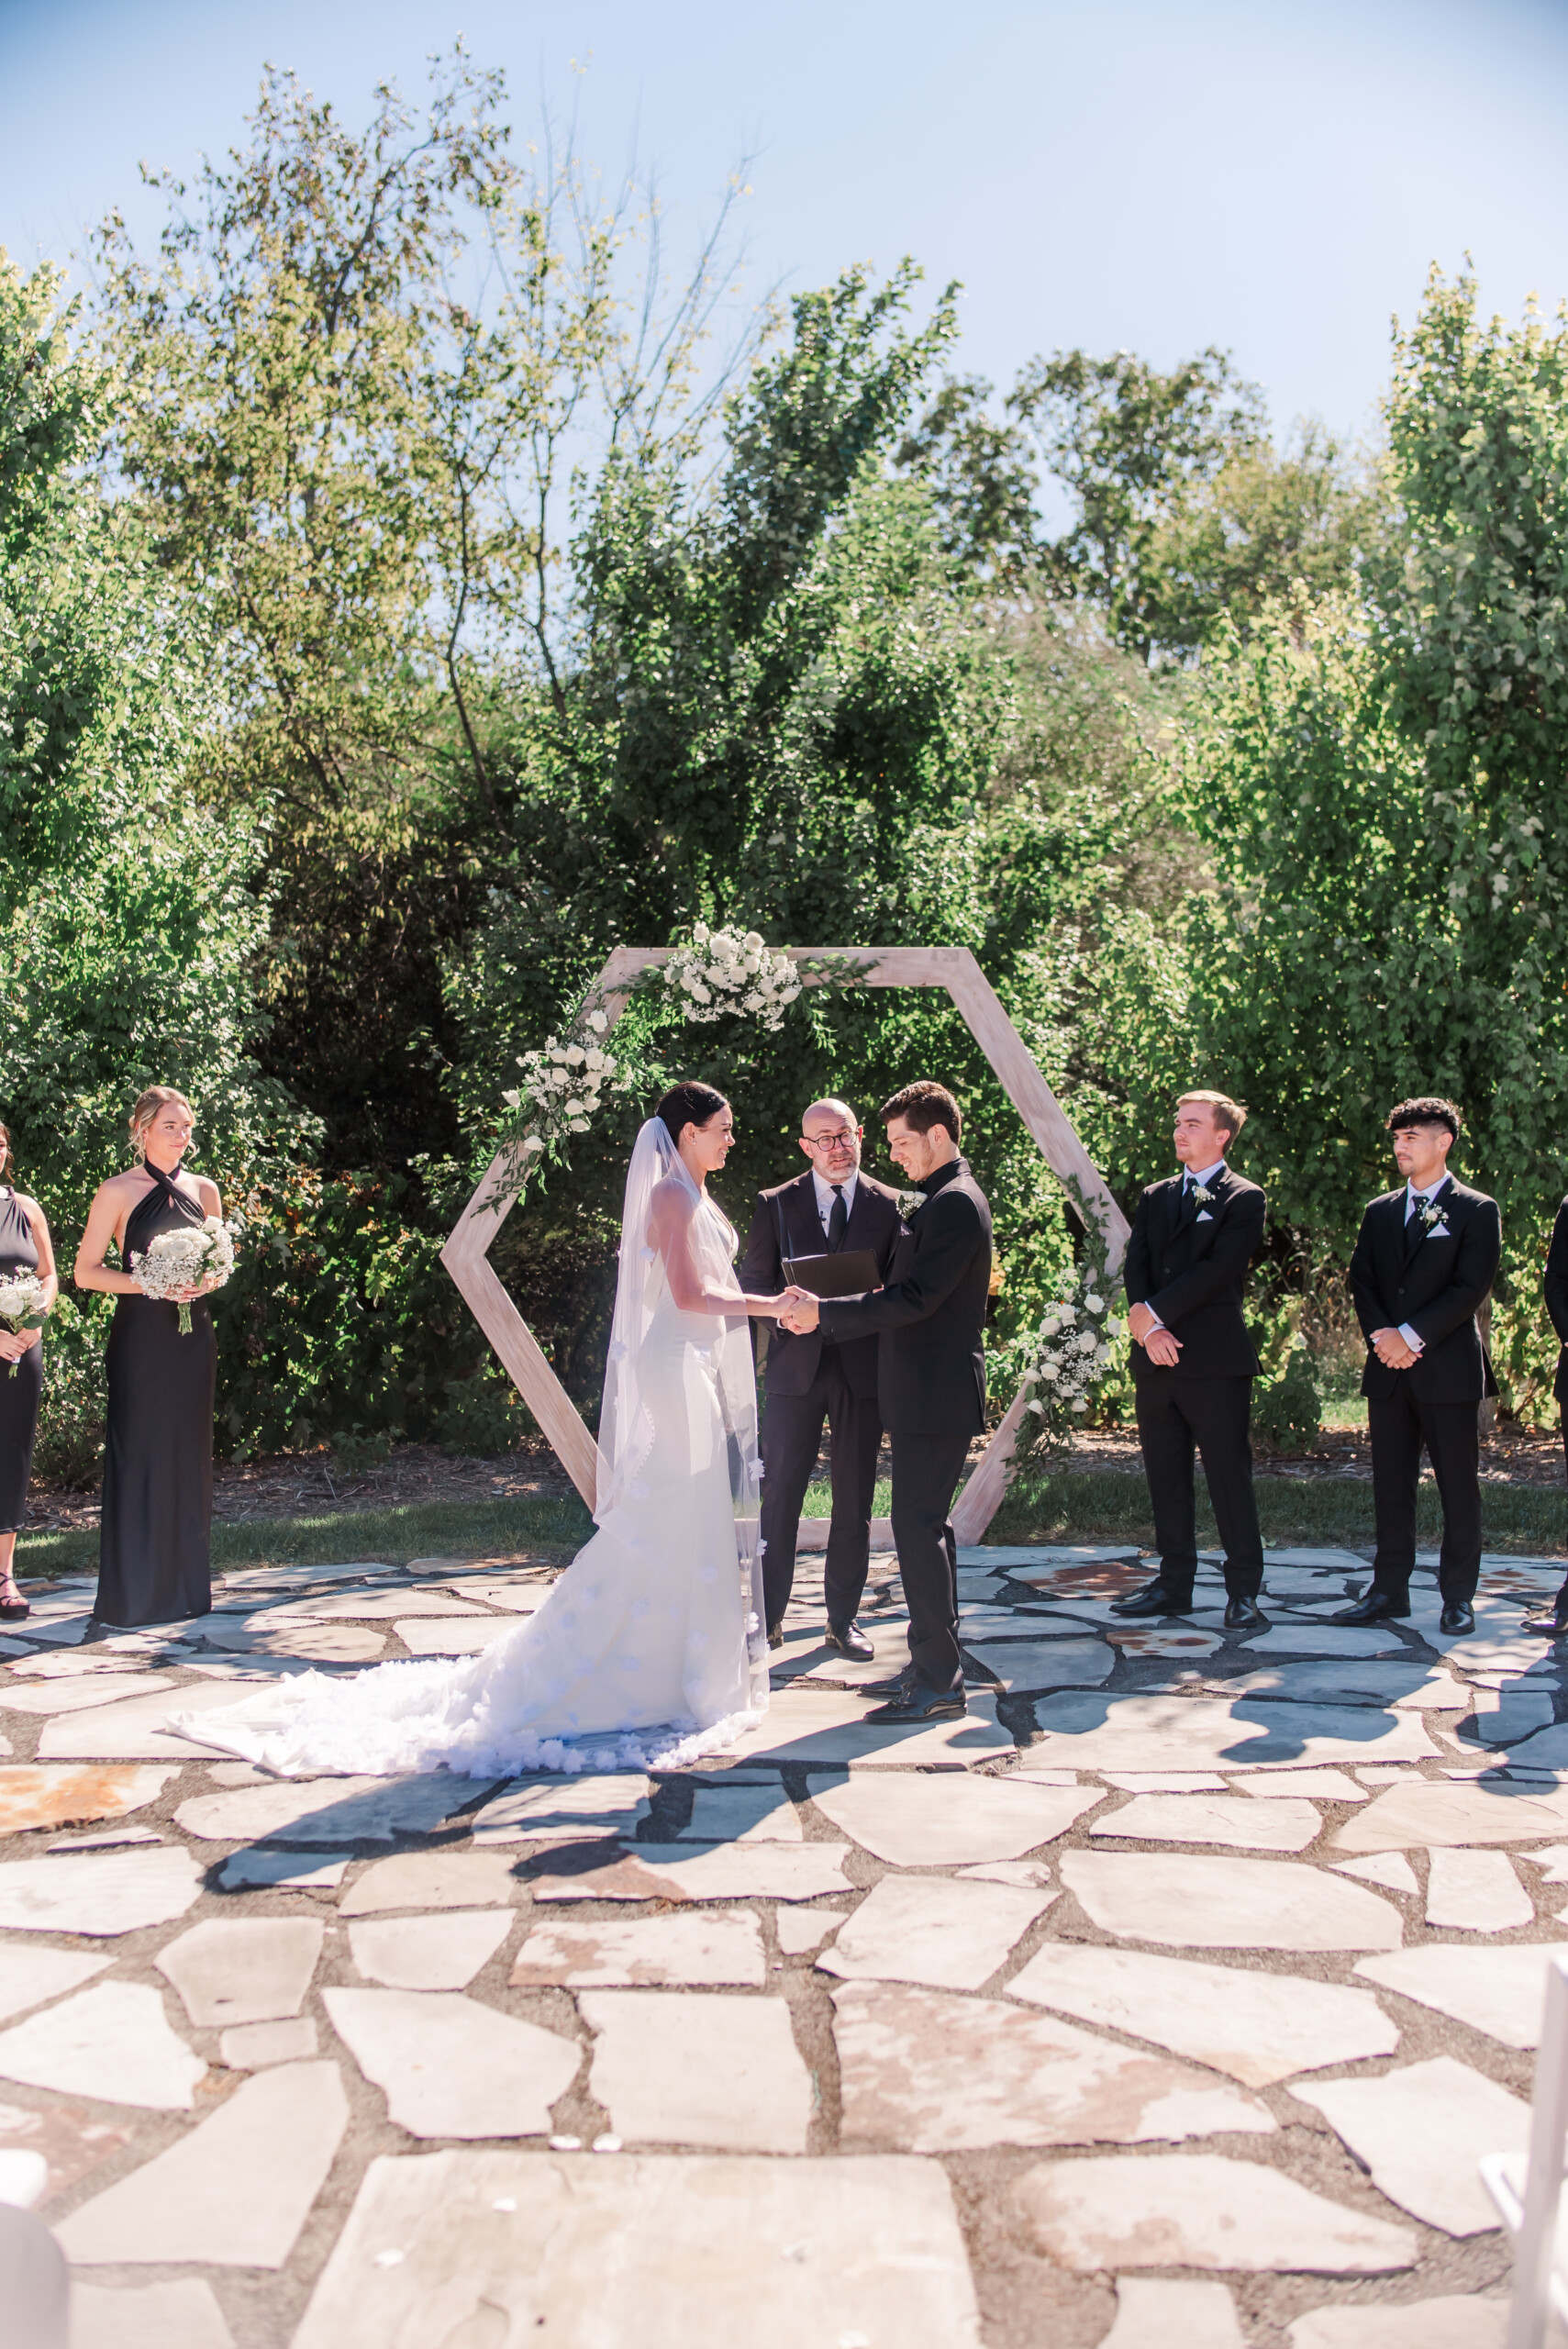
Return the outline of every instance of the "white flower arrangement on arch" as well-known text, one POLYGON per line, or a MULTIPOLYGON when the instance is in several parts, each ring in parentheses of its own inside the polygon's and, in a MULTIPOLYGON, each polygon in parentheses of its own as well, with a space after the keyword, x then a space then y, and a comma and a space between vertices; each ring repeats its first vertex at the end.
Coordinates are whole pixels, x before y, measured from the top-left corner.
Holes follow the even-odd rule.
POLYGON ((740 935, 727 928, 713 931, 700 922, 694 926, 691 945, 678 948, 653 977, 666 996, 677 999, 688 1021, 699 1024, 739 1013, 754 1017, 767 1032, 777 1032, 786 1008, 802 992, 802 982, 789 955, 767 948, 759 933, 752 930, 740 935))
POLYGON ((1021 1366, 1026 1407, 1015 1448, 1014 1461, 1020 1463, 1032 1453, 1043 1453, 1062 1464, 1071 1453, 1074 1436, 1089 1412, 1096 1389, 1117 1375, 1125 1320, 1112 1311, 1113 1284, 1107 1272, 1105 1235, 1074 1182, 1064 1184, 1084 1216, 1086 1234, 1083 1261, 1062 1271, 1057 1296, 1047 1308, 1021 1366))
MULTIPOLYGON (((663 1089, 671 1080, 665 1069, 605 1049, 611 1020, 597 987, 580 1001, 562 1032, 517 1058, 519 1082, 501 1094, 506 1113, 500 1141, 519 1185, 550 1155, 560 1159, 573 1136, 587 1133, 610 1096, 663 1089)), ((815 982, 839 988, 860 983, 862 966, 836 962, 798 965, 787 953, 767 947, 760 932, 734 925, 715 930, 699 921, 665 963, 645 969, 623 993, 659 999, 688 1024, 706 1024, 728 1017, 753 1020, 767 1032, 777 1032, 789 1007, 800 996, 808 968, 815 982)))

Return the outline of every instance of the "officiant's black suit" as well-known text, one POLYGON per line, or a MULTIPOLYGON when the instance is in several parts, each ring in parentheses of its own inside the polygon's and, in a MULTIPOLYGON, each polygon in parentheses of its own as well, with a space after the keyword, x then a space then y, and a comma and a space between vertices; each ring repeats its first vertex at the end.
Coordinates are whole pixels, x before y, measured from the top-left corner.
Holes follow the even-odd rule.
MULTIPOLYGON (((1565 1444, 1568 1450, 1568 1198, 1564 1199, 1558 1210, 1549 1247, 1544 1275, 1544 1299, 1554 1330, 1561 1342, 1553 1392, 1559 1403, 1565 1444)), ((1568 1619, 1568 1580, 1564 1581, 1555 1604, 1559 1615, 1568 1619)))
POLYGON ((1369 1351, 1361 1389, 1368 1402, 1376 1535, 1372 1592, 1404 1598, 1415 1560, 1419 1459, 1425 1442, 1444 1511, 1438 1581, 1445 1606, 1473 1600, 1478 1582, 1482 1542, 1479 1478, 1479 1403, 1498 1391, 1475 1316, 1496 1280, 1500 1256, 1500 1215, 1496 1200, 1447 1177, 1433 1197, 1446 1227, 1429 1230, 1418 1214, 1407 1219, 1407 1186, 1377 1197, 1366 1208, 1350 1267, 1350 1284, 1363 1334, 1407 1324, 1424 1342, 1424 1351, 1409 1369, 1391 1370, 1369 1351))
POLYGON ((940 1691, 962 1687, 956 1593, 956 1545, 949 1513, 972 1440, 984 1425, 985 1377, 983 1335, 992 1266, 992 1226, 989 1204, 961 1156, 917 1184, 926 1201, 901 1230, 884 1288, 865 1297, 822 1303, 820 1330, 842 1344, 875 1334, 879 1405, 892 1452, 892 1522, 910 1623, 910 1657, 920 1684, 940 1691))
POLYGON ((1247 1268, 1262 1241, 1266 1214, 1263 1190, 1224 1166, 1207 1186, 1215 1196, 1207 1203, 1183 1197, 1183 1175, 1148 1186, 1140 1198, 1129 1242, 1123 1275, 1130 1304, 1146 1303, 1183 1346, 1174 1367, 1155 1364, 1140 1343, 1131 1348, 1137 1417, 1161 1562, 1159 1579, 1179 1601, 1189 1602, 1196 1566, 1194 1444, 1200 1454, 1225 1555, 1226 1589, 1230 1598, 1257 1598, 1262 1581, 1262 1551, 1253 1485, 1250 1424, 1251 1382, 1261 1367, 1242 1314, 1247 1268))
MULTIPOLYGON (((793 1584, 800 1515, 827 1422, 831 1431, 831 1513, 825 1566, 826 1615, 835 1628, 853 1621, 864 1589, 882 1423, 877 1404, 877 1345, 874 1336, 836 1344, 818 1330, 799 1335, 770 1323, 762 1437, 764 1467, 761 1510, 765 1609, 769 1629, 784 1618, 793 1584)), ((740 1268, 740 1285, 751 1295, 775 1295, 786 1283, 781 1254, 809 1256, 831 1252, 820 1219, 810 1170, 788 1183, 760 1192, 740 1268)), ((870 1250, 885 1279, 901 1227, 895 1194, 861 1173, 839 1250, 870 1250)))

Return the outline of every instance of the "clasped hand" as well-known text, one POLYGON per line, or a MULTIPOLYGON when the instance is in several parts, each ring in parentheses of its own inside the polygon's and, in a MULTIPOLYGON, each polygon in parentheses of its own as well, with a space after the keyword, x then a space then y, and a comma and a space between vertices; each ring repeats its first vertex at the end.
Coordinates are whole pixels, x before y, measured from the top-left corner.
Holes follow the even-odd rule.
POLYGON ((793 1334, 806 1334, 817 1327, 819 1319, 818 1299, 813 1293, 793 1286, 784 1291, 783 1308, 779 1317, 783 1327, 793 1334))
POLYGON ((1412 1366, 1420 1359, 1418 1351, 1411 1348, 1396 1329, 1389 1326, 1373 1333, 1371 1341, 1381 1362, 1390 1369, 1402 1370, 1412 1366))
POLYGON ((1150 1361, 1160 1366, 1173 1367, 1178 1364, 1183 1344, 1167 1328, 1158 1322, 1147 1303, 1138 1303, 1130 1308, 1129 1329, 1135 1341, 1143 1346, 1150 1361))

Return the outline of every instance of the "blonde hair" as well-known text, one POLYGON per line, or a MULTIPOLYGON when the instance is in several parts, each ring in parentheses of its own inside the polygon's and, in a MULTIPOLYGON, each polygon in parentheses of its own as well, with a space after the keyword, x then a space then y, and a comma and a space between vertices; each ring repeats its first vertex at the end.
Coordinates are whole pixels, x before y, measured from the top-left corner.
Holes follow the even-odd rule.
POLYGON ((174 1087, 152 1086, 145 1090, 136 1101, 128 1119, 133 1152, 139 1161, 144 1160, 146 1137, 162 1109, 173 1106, 183 1110, 194 1125, 195 1113, 187 1097, 174 1087))
POLYGON ((1178 1097, 1177 1107, 1192 1104, 1209 1106, 1214 1113, 1213 1123, 1226 1133, 1228 1141, 1233 1141, 1245 1123, 1249 1113, 1247 1108, 1220 1092, 1209 1089, 1187 1091, 1178 1097))

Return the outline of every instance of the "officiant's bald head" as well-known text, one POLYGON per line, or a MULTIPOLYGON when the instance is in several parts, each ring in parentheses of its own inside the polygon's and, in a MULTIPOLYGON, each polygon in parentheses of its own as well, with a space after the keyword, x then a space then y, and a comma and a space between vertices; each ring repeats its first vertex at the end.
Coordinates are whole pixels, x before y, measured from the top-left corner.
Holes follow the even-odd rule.
POLYGON ((813 1102, 802 1114, 800 1147, 824 1179, 831 1183, 843 1181, 860 1166, 862 1129, 851 1107, 840 1099, 828 1097, 813 1102))

